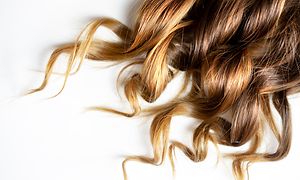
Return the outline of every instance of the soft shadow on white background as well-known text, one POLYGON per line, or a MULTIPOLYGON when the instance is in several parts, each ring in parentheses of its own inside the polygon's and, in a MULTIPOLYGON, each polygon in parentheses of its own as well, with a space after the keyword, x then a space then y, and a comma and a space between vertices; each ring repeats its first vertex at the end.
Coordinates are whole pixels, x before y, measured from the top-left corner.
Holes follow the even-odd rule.
MULTIPOLYGON (((105 105, 129 111, 128 103, 118 96, 115 86, 116 77, 122 65, 108 68, 103 68, 107 63, 93 63, 85 62, 79 73, 69 78, 66 88, 60 95, 53 99, 46 99, 59 90, 61 83, 61 78, 54 76, 48 87, 42 92, 21 98, 19 95, 36 86, 42 81, 43 74, 32 70, 43 70, 51 53, 57 45, 73 41, 86 24, 93 18, 104 16, 109 16, 115 18, 128 25, 138 2, 133 0, 112 0, 108 1, 100 0, 24 0, 0 0, 0 20, 1 24, 0 43, 0 163, 0 180, 78 180, 123 179, 121 164, 125 155, 144 155, 153 156, 149 136, 149 128, 152 118, 127 118, 101 112, 84 112, 83 108, 94 105, 105 105)), ((288 157, 281 161, 269 163, 256 163, 250 167, 250 179, 257 180, 271 179, 275 180, 290 179, 300 179, 298 168, 300 157, 299 132, 300 128, 299 96, 289 97, 291 103, 293 123, 293 139, 292 148, 288 157)), ((193 163, 178 150, 176 152, 176 162, 177 173, 176 180, 192 180, 196 179, 211 180, 221 179, 226 180, 232 179, 230 162, 223 160, 216 166, 216 150, 211 146, 207 159, 200 163, 193 163)), ((156 166, 134 162, 128 162, 127 167, 129 180, 152 179, 165 180, 172 179, 170 166, 168 160, 161 166, 156 166)), ((175 117, 172 122, 171 129, 171 139, 175 139, 190 145, 191 141, 191 130, 198 124, 192 119, 181 117, 175 117)), ((180 77, 167 88, 162 98, 166 99, 180 83, 180 77)))

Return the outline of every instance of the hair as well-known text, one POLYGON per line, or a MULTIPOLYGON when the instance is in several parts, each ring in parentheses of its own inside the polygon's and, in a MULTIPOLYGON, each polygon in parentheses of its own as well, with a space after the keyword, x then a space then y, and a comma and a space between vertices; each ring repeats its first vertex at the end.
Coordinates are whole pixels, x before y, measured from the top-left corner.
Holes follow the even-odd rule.
POLYGON ((125 167, 125 163, 130 160, 138 161, 155 165, 162 165, 167 154, 171 162, 173 174, 175 170, 173 154, 175 148, 179 149, 194 162, 202 161, 207 157, 208 143, 237 147, 249 143, 246 151, 229 153, 225 156, 232 157, 232 167, 235 178, 239 180, 245 179, 249 164, 254 162, 279 160, 287 156, 291 145, 291 115, 287 96, 300 92, 300 0, 161 0, 144 0, 140 5, 133 19, 134 23, 132 29, 112 17, 101 17, 94 20, 86 27, 74 42, 62 45, 53 52, 46 67, 44 79, 40 86, 28 93, 32 93, 43 90, 47 84, 59 55, 63 53, 69 54, 68 63, 64 76, 64 82, 61 89, 57 95, 62 91, 66 84, 69 75, 78 72, 84 59, 96 61, 129 62, 120 72, 119 77, 127 67, 140 65, 140 70, 123 80, 125 95, 131 106, 133 112, 125 112, 105 107, 96 107, 96 109, 115 113, 129 117, 141 115, 154 115, 150 129, 151 141, 153 148, 153 157, 137 156, 128 156, 122 163, 124 179, 128 179, 125 167), (177 141, 169 142, 169 130, 172 117, 182 115, 197 119, 200 123, 193 133, 193 144, 192 148, 177 141), (148 109, 141 108, 140 101, 144 100, 149 103, 155 102, 178 72, 184 72, 184 82, 177 96, 165 103, 148 109), (260 152, 265 128, 270 128, 278 143, 277 149, 273 152, 260 152), (105 41, 94 37, 96 31, 100 26, 108 28, 119 37, 119 41, 105 41), (274 106, 280 117, 280 124, 276 124, 275 118, 270 106, 274 106), (228 119, 223 116, 227 113, 231 114, 228 119))

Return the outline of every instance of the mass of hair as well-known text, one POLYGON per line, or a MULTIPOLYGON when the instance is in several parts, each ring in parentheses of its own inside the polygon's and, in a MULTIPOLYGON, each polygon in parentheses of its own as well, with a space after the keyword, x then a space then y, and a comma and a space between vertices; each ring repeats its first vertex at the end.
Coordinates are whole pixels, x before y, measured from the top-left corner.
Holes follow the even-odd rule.
POLYGON ((138 161, 155 165, 161 165, 167 155, 170 159, 173 173, 175 173, 174 150, 179 149, 190 159, 195 162, 203 161, 207 157, 209 141, 216 145, 216 149, 220 145, 236 147, 249 143, 248 147, 245 151, 225 154, 232 159, 232 168, 235 179, 242 180, 246 178, 250 163, 256 162, 280 160, 287 156, 291 146, 291 114, 287 96, 298 93, 300 88, 300 0, 142 0, 132 19, 133 24, 131 28, 114 18, 108 17, 100 17, 93 20, 82 32, 75 41, 59 46, 52 54, 46 66, 44 78, 40 86, 30 91, 28 94, 43 90, 47 85, 59 56, 64 53, 69 55, 62 88, 57 95, 64 89, 69 75, 78 72, 84 60, 97 61, 106 61, 118 63, 129 62, 119 73, 120 76, 128 67, 139 66, 139 70, 123 80, 124 93, 131 107, 132 112, 125 112, 106 107, 97 107, 97 109, 130 117, 142 115, 153 116, 153 120, 150 127, 150 134, 153 151, 153 157, 139 155, 126 157, 122 164, 124 179, 128 179, 125 163, 131 160, 138 161), (169 134, 172 117, 181 115, 195 118, 199 124, 193 131, 192 148, 178 141, 169 141, 169 134), (166 103, 149 108, 143 108, 140 103, 141 99, 149 103, 155 103, 178 72, 184 72, 183 84, 177 96, 166 103), (270 129, 278 144, 276 151, 260 151, 266 127, 270 129), (118 37, 120 41, 109 41, 94 37, 99 26, 107 28, 118 37), (272 106, 280 116, 280 124, 276 123, 272 106), (224 113, 230 113, 229 119, 224 117, 224 113))

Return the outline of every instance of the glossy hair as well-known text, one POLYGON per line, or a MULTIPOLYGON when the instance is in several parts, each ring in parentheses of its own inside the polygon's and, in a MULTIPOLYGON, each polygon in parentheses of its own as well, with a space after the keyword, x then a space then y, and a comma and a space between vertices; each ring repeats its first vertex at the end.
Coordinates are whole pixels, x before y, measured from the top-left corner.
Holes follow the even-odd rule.
POLYGON ((36 92, 44 89, 52 73, 53 68, 58 56, 63 53, 70 54, 64 82, 59 94, 65 85, 70 74, 79 70, 81 64, 84 59, 99 61, 130 62, 122 70, 119 75, 128 67, 137 64, 141 65, 141 70, 124 80, 124 88, 125 94, 132 108, 132 112, 124 112, 104 107, 96 108, 130 117, 144 114, 154 116, 150 131, 154 157, 136 156, 129 156, 122 163, 124 178, 127 179, 125 164, 128 160, 135 160, 160 166, 168 154, 171 161, 173 173, 175 170, 173 155, 174 147, 182 150, 192 161, 197 162, 204 160, 208 150, 208 142, 229 146, 240 146, 250 142, 247 151, 226 154, 233 159, 232 167, 236 179, 241 180, 245 178, 249 163, 260 161, 273 161, 282 159, 288 154, 291 144, 291 115, 287 96, 300 92, 300 0, 144 0, 137 11, 132 29, 115 19, 107 17, 102 17, 91 22, 82 32, 74 43, 70 43, 57 48, 51 56, 47 65, 44 79, 40 87, 33 89, 30 93, 36 92), (179 142, 173 141, 169 144, 169 130, 172 116, 183 115, 195 118, 200 122, 193 134, 193 147, 190 148, 179 142), (162 105, 147 109, 142 109, 138 99, 138 95, 150 103, 155 102, 160 96, 168 84, 175 76, 177 72, 185 72, 185 78, 182 88, 174 99, 162 105), (259 152, 266 127, 270 128, 279 144, 274 152, 259 152), (92 37, 100 26, 108 28, 121 39, 117 42, 110 42, 92 37), (280 127, 276 124, 274 116, 271 110, 272 105, 281 117, 280 127), (229 118, 225 118, 224 114, 230 114, 229 118))

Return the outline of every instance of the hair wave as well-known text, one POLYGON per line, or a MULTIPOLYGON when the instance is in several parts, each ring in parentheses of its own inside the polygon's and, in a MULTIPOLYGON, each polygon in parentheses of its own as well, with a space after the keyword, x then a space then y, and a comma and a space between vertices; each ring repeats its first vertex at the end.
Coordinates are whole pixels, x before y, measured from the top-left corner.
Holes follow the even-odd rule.
POLYGON ((59 55, 63 53, 70 54, 63 85, 58 94, 63 90, 69 75, 78 71, 84 59, 98 61, 131 62, 120 71, 120 75, 129 66, 140 64, 142 69, 123 81, 125 94, 132 108, 132 112, 124 112, 104 107, 96 108, 130 117, 145 114, 154 116, 150 131, 154 157, 136 156, 129 156, 122 163, 124 178, 127 179, 125 164, 128 160, 135 160, 160 166, 167 154, 171 160, 173 173, 175 170, 173 155, 174 148, 178 148, 195 163, 204 160, 207 154, 209 141, 227 146, 240 146, 249 142, 249 148, 243 152, 227 154, 233 159, 232 167, 236 179, 241 180, 245 178, 249 163, 260 161, 273 161, 282 159, 288 154, 291 144, 291 117, 287 96, 300 92, 300 1, 294 0, 144 0, 137 11, 133 28, 130 28, 114 18, 102 17, 94 20, 84 29, 75 42, 66 44, 59 47, 53 52, 47 64, 44 79, 40 86, 29 93, 33 93, 44 89, 47 84, 59 55), (199 124, 193 134, 193 147, 190 148, 180 142, 174 141, 169 144, 169 130, 172 116, 184 115, 199 119, 199 124), (177 97, 166 103, 149 109, 142 109, 138 100, 138 95, 150 103, 155 102, 160 96, 168 84, 180 70, 185 72, 185 81, 177 97), (257 150, 262 144, 263 132, 266 127, 270 127, 278 142, 278 146, 275 152, 261 152, 257 150), (94 38, 95 32, 101 26, 108 28, 121 39, 117 43, 94 38), (275 107, 281 118, 280 131, 271 110, 271 104, 275 107), (224 118, 224 113, 231 113, 231 118, 224 118))

